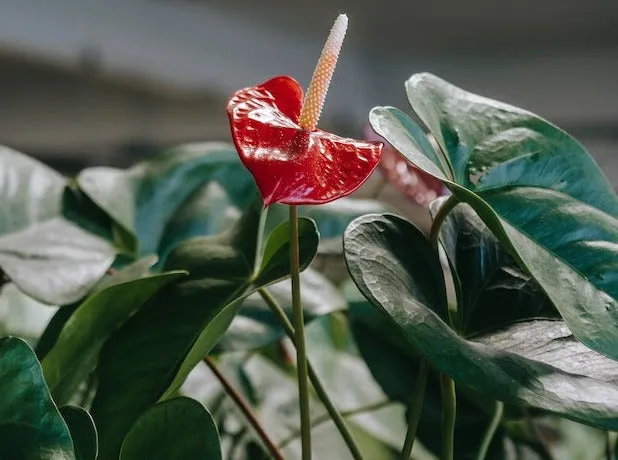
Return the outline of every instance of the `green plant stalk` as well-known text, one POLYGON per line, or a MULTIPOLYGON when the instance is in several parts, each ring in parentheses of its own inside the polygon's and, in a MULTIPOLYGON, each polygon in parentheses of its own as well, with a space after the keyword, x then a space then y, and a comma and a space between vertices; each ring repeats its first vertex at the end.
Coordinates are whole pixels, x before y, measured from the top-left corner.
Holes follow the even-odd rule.
POLYGON ((249 406, 228 380, 217 367, 210 357, 205 357, 203 360, 217 378, 228 395, 234 402, 254 429, 271 455, 274 460, 285 460, 278 448, 268 435, 249 406))
POLYGON ((502 418, 504 408, 504 404, 500 401, 496 401, 492 418, 482 440, 482 442, 475 460, 485 460, 488 451, 492 440, 499 425, 502 418))
POLYGON ((418 371, 417 378, 412 396, 410 410, 407 422, 407 430, 403 448, 401 454, 401 460, 409 460, 411 456, 419 422, 423 404, 426 385, 429 366, 426 360, 422 359, 420 363, 418 371))
MULTIPOLYGON (((454 435, 456 415, 456 393, 454 381, 446 374, 440 373, 441 390, 443 411, 442 418, 442 455, 441 460, 452 460, 454 451, 454 435)), ((439 249, 439 242, 440 230, 443 223, 448 215, 457 205, 459 201, 453 194, 441 207, 433 220, 429 238, 437 252, 439 249)), ((448 318, 451 328, 453 328, 453 322, 449 312, 448 318)))
POLYGON ((456 395, 454 382, 448 375, 441 373, 440 378, 442 397, 443 408, 442 421, 442 451, 441 460, 452 460, 454 452, 454 433, 456 414, 456 395))
MULTIPOLYGON (((362 455, 351 432, 349 430, 343 416, 333 403, 316 373, 315 372, 309 360, 307 360, 308 377, 312 384, 318 397, 325 407, 330 417, 336 426, 355 460, 363 460, 362 455)), ((259 292, 263 299, 273 312, 278 318, 290 340, 296 345, 295 329, 282 308, 273 296, 266 288, 261 288, 259 292)), ((282 442, 279 446, 283 447, 286 442, 282 442)))
POLYGON ((311 460, 311 428, 307 357, 303 309, 301 301, 300 282, 299 244, 298 229, 298 210, 296 206, 290 205, 289 210, 290 238, 290 263, 293 317, 297 358, 297 371, 299 394, 301 437, 302 451, 302 460, 311 460))

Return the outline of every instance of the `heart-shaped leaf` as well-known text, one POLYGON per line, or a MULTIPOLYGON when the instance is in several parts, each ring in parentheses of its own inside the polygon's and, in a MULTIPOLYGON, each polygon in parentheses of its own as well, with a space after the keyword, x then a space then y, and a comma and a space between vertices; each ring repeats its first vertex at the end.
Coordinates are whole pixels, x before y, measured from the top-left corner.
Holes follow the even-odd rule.
POLYGON ((158 403, 143 413, 132 426, 123 443, 120 455, 120 460, 142 460, 196 459, 221 460, 221 449, 217 427, 210 413, 198 402, 192 399, 184 397, 180 397, 158 403))
MULTIPOLYGON (((289 242, 276 236, 270 244, 273 249, 266 271, 259 276, 255 271, 258 244, 263 223, 262 204, 260 200, 248 209, 232 230, 215 236, 197 238, 183 242, 171 253, 166 264, 166 269, 187 269, 190 274, 187 278, 165 289, 126 323, 105 345, 98 368, 99 386, 93 405, 93 414, 99 430, 101 442, 101 460, 117 457, 122 440, 132 424, 145 409, 159 400, 173 396, 191 370, 205 357, 227 330, 244 298, 268 282, 274 282, 289 274, 278 269, 285 264, 281 252, 289 249, 289 242), (121 394, 117 388, 126 388, 121 394)), ((301 245, 312 245, 301 249, 301 265, 306 266, 316 253, 318 241, 316 227, 302 218, 299 224, 301 245)))
POLYGON ((115 251, 108 242, 72 223, 63 216, 63 195, 66 183, 64 177, 41 163, 8 148, 0 147, 0 183, 5 185, 0 189, 0 200, 3 204, 0 213, 0 267, 22 291, 39 301, 54 305, 64 305, 77 300, 85 295, 93 284, 98 280, 113 261, 115 251))
POLYGON ((422 133, 406 115, 394 108, 379 107, 372 110, 370 120, 373 128, 418 167, 444 181, 458 199, 469 203, 520 264, 540 285, 578 339, 603 354, 618 359, 618 300, 618 200, 609 182, 583 147, 565 132, 532 113, 466 92, 430 74, 418 74, 411 77, 406 84, 409 99, 415 111, 428 127, 440 146, 441 152, 434 151, 422 133))
MULTIPOLYGON (((426 263, 424 254, 428 254, 431 246, 421 231, 405 220, 391 215, 370 215, 355 220, 348 228, 344 237, 345 256, 351 275, 359 289, 384 316, 399 329, 412 353, 418 353, 431 362, 435 368, 451 376, 457 382, 482 394, 510 404, 537 407, 584 423, 611 430, 618 428, 618 419, 614 416, 618 410, 618 386, 598 379, 569 373, 547 364, 507 351, 468 341, 460 337, 435 314, 440 307, 426 302, 437 301, 442 297, 442 279, 428 280, 416 277, 418 272, 434 273, 431 265, 426 263), (403 266, 399 255, 410 248, 427 248, 418 250, 413 269, 403 266), (393 279, 397 282, 383 282, 393 279)), ((436 264, 439 256, 434 252, 436 264)))
POLYGON ((93 420, 89 413, 80 407, 72 406, 65 406, 60 409, 60 413, 68 426, 75 449, 75 456, 76 460, 96 460, 98 451, 98 442, 96 430, 93 420))
POLYGON ((0 339, 0 458, 31 460, 75 460, 74 449, 68 428, 51 398, 39 364, 34 353, 26 343, 20 339, 8 337, 0 339))
POLYGON ((185 210, 178 209, 188 200, 187 206, 195 207, 201 188, 215 182, 224 189, 234 205, 243 208, 247 206, 254 195, 255 186, 250 175, 241 164, 233 146, 221 143, 184 144, 169 150, 158 156, 142 162, 127 170, 103 167, 85 169, 76 177, 80 188, 89 197, 135 240, 134 247, 139 246, 138 254, 167 253, 173 243, 181 238, 174 234, 179 231, 184 235, 194 234, 205 235, 208 230, 203 217, 188 222, 185 210), (183 222, 173 223, 176 210, 182 211, 179 217, 183 222), (166 229, 169 222, 173 227, 182 227, 166 229))

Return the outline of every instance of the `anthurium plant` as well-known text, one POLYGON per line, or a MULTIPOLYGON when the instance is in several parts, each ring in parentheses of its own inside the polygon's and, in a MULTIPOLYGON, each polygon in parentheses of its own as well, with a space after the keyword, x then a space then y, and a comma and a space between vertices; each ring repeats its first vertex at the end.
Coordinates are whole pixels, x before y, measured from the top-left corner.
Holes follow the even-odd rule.
MULTIPOLYGON (((494 459, 612 459, 618 427, 618 200, 612 187, 584 147, 560 128, 525 110, 472 94, 426 72, 414 75, 404 84, 412 110, 377 106, 368 115, 373 141, 349 139, 318 129, 318 121, 347 27, 345 14, 336 19, 305 96, 294 78, 282 75, 234 93, 227 106, 233 144, 211 142, 178 146, 126 169, 95 166, 69 178, 6 146, 0 153, 0 460, 277 459, 494 459), (394 161, 432 186, 431 228, 426 232, 384 203, 351 195, 373 174, 390 174, 394 161)), ((399 176, 395 185, 406 197, 415 195, 399 176)))

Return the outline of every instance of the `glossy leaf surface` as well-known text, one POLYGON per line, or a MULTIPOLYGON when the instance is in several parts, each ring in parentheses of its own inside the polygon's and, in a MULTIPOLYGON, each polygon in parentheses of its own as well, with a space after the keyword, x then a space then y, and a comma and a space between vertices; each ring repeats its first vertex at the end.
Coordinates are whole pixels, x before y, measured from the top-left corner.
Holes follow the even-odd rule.
POLYGON ((73 444, 68 428, 51 398, 39 364, 33 351, 25 342, 18 338, 9 337, 0 339, 0 386, 2 393, 0 400, 0 457, 9 459, 32 460, 75 460, 73 444))
POLYGON ((615 331, 618 320, 618 248, 618 201, 612 187, 584 148, 565 132, 532 113, 466 92, 430 74, 412 75, 406 84, 409 99, 414 109, 439 143, 442 152, 436 152, 409 117, 397 109, 386 107, 375 108, 369 117, 373 128, 418 167, 442 180, 460 200, 469 203, 525 270, 539 283, 577 338, 592 348, 614 358, 618 358, 618 336, 615 331))
MULTIPOLYGON (((473 335, 485 331, 491 331, 521 320, 536 318, 555 318, 559 315, 547 297, 534 280, 520 269, 504 247, 489 230, 468 204, 461 204, 456 206, 448 215, 441 227, 441 242, 455 277, 458 300, 458 311, 460 330, 464 335, 473 335)), ((434 216, 447 199, 438 199, 431 204, 431 211, 434 216)))
MULTIPOLYGON (((435 368, 450 375, 455 381, 480 393, 510 404, 537 407, 588 424, 612 430, 618 426, 615 414, 618 409, 618 386, 598 379, 568 373, 550 365, 507 351, 468 341, 460 337, 434 313, 435 305, 424 303, 429 299, 439 299, 440 281, 420 284, 414 271, 409 271, 401 266, 399 255, 404 248, 393 243, 405 235, 405 245, 412 248, 429 247, 429 243, 421 232, 408 222, 398 217, 389 215, 360 217, 349 226, 344 238, 345 255, 351 275, 360 290, 387 320, 397 327, 406 341, 412 353, 418 353, 430 361, 435 368), (390 284, 381 280, 397 278, 399 282, 390 284), (415 285, 416 290, 408 288, 415 285)), ((415 271, 423 270, 424 258, 416 257, 415 271)))

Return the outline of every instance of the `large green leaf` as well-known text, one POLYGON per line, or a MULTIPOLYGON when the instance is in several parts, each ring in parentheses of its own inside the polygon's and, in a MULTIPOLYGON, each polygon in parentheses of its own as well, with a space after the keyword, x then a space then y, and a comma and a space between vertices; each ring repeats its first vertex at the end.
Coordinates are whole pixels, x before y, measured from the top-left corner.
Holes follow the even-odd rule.
MULTIPOLYGON (((93 413, 101 438, 101 460, 117 456, 123 438, 136 418, 147 408, 159 400, 173 396, 188 374, 218 342, 231 323, 243 299, 266 283, 275 282, 288 275, 289 271, 279 271, 284 264, 283 251, 289 251, 289 241, 277 238, 269 245, 275 248, 263 272, 256 272, 257 258, 256 254, 263 221, 261 201, 248 208, 232 230, 215 236, 195 238, 181 243, 168 257, 165 269, 187 269, 190 274, 187 278, 166 288, 126 323, 105 345, 98 368, 99 386, 93 405, 93 413), (119 393, 116 388, 125 388, 119 393)), ((317 251, 318 233, 311 221, 300 219, 301 264, 306 267, 317 251)))
POLYGON ((611 430, 618 428, 618 420, 615 416, 618 410, 618 386, 599 379, 570 373, 536 360, 508 351, 462 339, 433 312, 440 307, 426 302, 439 300, 442 296, 442 278, 427 281, 417 278, 417 272, 434 273, 421 254, 428 253, 430 245, 420 230, 405 220, 391 215, 370 215, 354 220, 344 235, 345 256, 351 274, 359 289, 386 318, 399 329, 412 353, 418 353, 430 361, 435 368, 452 376, 456 382, 484 395, 510 404, 537 407, 584 423, 611 430), (404 267, 400 259, 402 251, 410 251, 410 248, 419 248, 413 267, 404 267), (397 281, 384 282, 393 279, 397 281))
POLYGON ((98 356, 105 341, 147 301, 166 285, 184 274, 182 271, 175 271, 135 279, 110 286, 95 293, 81 304, 64 325, 54 345, 42 361, 43 372, 50 389, 56 400, 62 403, 67 402, 78 386, 96 366, 98 356))
POLYGON ((86 410, 75 406, 65 406, 60 409, 60 413, 68 427, 74 444, 76 460, 96 460, 98 451, 98 442, 96 430, 93 420, 86 410))
POLYGON ((132 426, 123 443, 120 455, 120 460, 139 460, 146 459, 153 460, 196 459, 221 460, 221 450, 217 428, 209 412, 198 402, 189 398, 181 397, 168 400, 155 405, 142 414, 132 426))
POLYGON ((0 339, 0 458, 27 460, 75 460, 73 445, 69 431, 50 395, 39 364, 34 353, 26 343, 20 339, 10 337, 0 339))
POLYGON ((406 84, 409 99, 415 111, 428 127, 440 146, 441 152, 434 151, 422 132, 405 114, 395 108, 379 107, 372 110, 370 120, 374 129, 417 166, 445 182, 459 200, 469 203, 525 270, 537 281, 559 311, 576 337, 595 350, 618 359, 618 282, 618 200, 609 182, 583 147, 565 132, 532 113, 466 92, 430 74, 418 74, 411 77, 406 84))
MULTIPOLYGON (((142 162, 127 170, 97 167, 84 170, 76 179, 80 187, 97 205, 111 216, 117 224, 138 241, 133 244, 140 254, 167 253, 172 244, 190 235, 204 235, 209 230, 203 215, 188 219, 187 206, 195 210, 204 207, 204 187, 212 183, 218 183, 236 206, 243 208, 252 200, 255 188, 252 178, 240 162, 233 146, 223 143, 201 143, 183 145, 169 150, 160 155, 142 162), (176 210, 180 211, 178 218, 181 222, 174 222, 176 210), (166 229, 169 222, 172 228, 166 229)), ((219 210, 215 205, 212 210, 215 214, 219 210)), ((216 214, 209 217, 213 219, 220 219, 216 214)))
POLYGON ((0 200, 2 207, 0 214, 0 267, 22 291, 42 302, 55 305, 67 304, 84 296, 94 282, 98 280, 113 261, 115 251, 105 240, 90 233, 63 217, 63 196, 66 180, 59 174, 36 160, 4 147, 0 147, 0 200))
MULTIPOLYGON (((558 317, 557 312, 545 294, 529 275, 523 273, 502 245, 469 206, 463 203, 456 206, 448 215, 441 228, 440 240, 447 256, 456 282, 458 298, 458 316, 459 332, 465 335, 471 335, 495 329, 517 321, 531 318, 558 317)), ((437 199, 430 205, 431 211, 434 216, 447 199, 437 199)))

